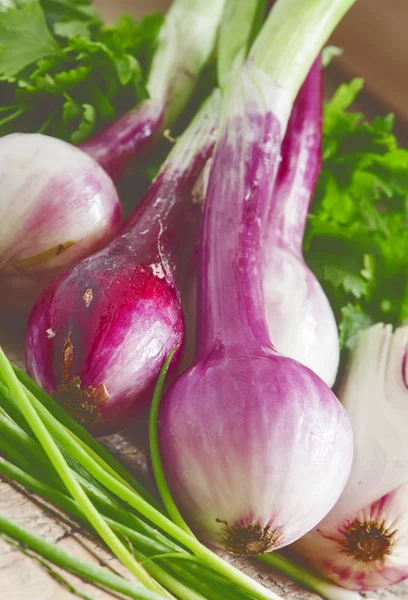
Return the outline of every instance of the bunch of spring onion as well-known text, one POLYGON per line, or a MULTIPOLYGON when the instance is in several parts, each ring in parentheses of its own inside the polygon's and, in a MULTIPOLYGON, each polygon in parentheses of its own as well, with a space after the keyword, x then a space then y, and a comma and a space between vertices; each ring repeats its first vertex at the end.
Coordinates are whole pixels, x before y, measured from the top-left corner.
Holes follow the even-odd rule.
MULTIPOLYGON (((95 251, 112 238, 122 219, 122 210, 111 177, 116 181, 122 174, 127 164, 139 156, 150 145, 160 131, 174 122, 184 108, 194 89, 198 74, 211 53, 225 0, 214 0, 204 3, 200 0, 174 0, 161 28, 157 46, 146 85, 149 97, 98 134, 85 142, 77 149, 67 143, 41 134, 11 134, 0 139, 0 175, 3 182, 0 197, 0 311, 15 314, 28 314, 39 294, 56 275, 95 251)), ((0 26, 9 13, 15 27, 19 20, 29 18, 25 13, 27 3, 17 7, 10 6, 3 15, 0 11, 0 26)), ((44 22, 38 36, 51 36, 44 22)), ((0 74, 6 67, 4 57, 0 64, 0 74)), ((37 0, 31 0, 34 11, 37 0)))
MULTIPOLYGON (((244 63, 245 50, 239 45, 219 54, 231 71, 221 70, 222 103, 218 122, 219 93, 215 91, 176 146, 141 205, 111 244, 55 281, 41 297, 32 313, 27 341, 28 368, 34 377, 89 427, 99 431, 118 428, 146 402, 165 356, 184 341, 179 287, 188 252, 180 246, 180 230, 195 239, 200 210, 194 202, 196 185, 211 154, 201 246, 197 351, 193 366, 172 385, 161 406, 158 443, 165 476, 178 506, 177 510, 166 490, 164 498, 186 548, 206 558, 182 517, 202 538, 237 554, 256 555, 287 545, 315 527, 327 513, 337 519, 343 500, 338 501, 348 478, 352 457, 352 436, 347 414, 322 379, 332 385, 337 371, 338 343, 332 312, 322 291, 303 261, 301 247, 305 218, 319 165, 320 125, 319 65, 315 58, 329 33, 353 1, 278 0, 244 63), (326 327, 319 328, 315 318, 323 315, 326 327), (294 103, 288 128, 289 107, 294 103)), ((351 587, 370 587, 404 578, 404 569, 391 564, 378 575, 398 536, 375 516, 340 514, 342 540, 329 533, 327 538, 340 545, 352 562, 351 542, 372 561, 369 574, 354 566, 346 576, 342 566, 310 561, 322 571, 352 579, 351 587)), ((378 511, 378 502, 402 504, 404 482, 394 482, 391 495, 387 487, 381 499, 366 501, 378 511)), ((227 2, 230 22, 248 30, 247 11, 227 2)), ((299 544, 306 552, 309 536, 320 534, 320 525, 299 544)), ((153 463, 156 475, 164 481, 163 472, 153 463)), ((206 566, 216 567, 213 557, 206 566)))
MULTIPOLYGON (((26 344, 26 363, 29 374, 47 391, 52 394, 96 434, 120 429, 139 413, 151 396, 152 387, 164 358, 175 345, 182 345, 185 336, 180 298, 190 242, 194 245, 198 237, 201 212, 196 182, 206 172, 205 165, 213 149, 215 130, 218 123, 218 94, 215 90, 191 126, 178 141, 144 199, 113 240, 98 253, 79 263, 51 284, 38 300, 30 316, 26 344)), ((285 194, 289 186, 292 190, 286 221, 290 221, 294 205, 299 206, 303 221, 313 188, 314 175, 308 181, 301 163, 306 153, 310 153, 313 173, 317 171, 320 117, 319 73, 312 73, 298 101, 288 132, 291 166, 280 174, 277 185, 281 192, 275 196, 273 184, 266 192, 272 224, 264 248, 265 259, 264 282, 268 305, 268 329, 276 332, 278 349, 312 368, 331 385, 335 377, 338 361, 338 337, 330 307, 319 286, 303 261, 299 247, 279 243, 279 219, 271 217, 274 211, 284 212, 285 194), (284 294, 277 294, 283 265, 292 303, 287 302, 284 294), (301 322, 295 335, 287 336, 281 326, 285 314, 288 322, 301 322), (272 302, 271 290, 276 288, 276 303, 272 302), (325 331, 325 343, 321 343, 321 331, 325 331), (300 317, 305 311, 308 316, 303 323, 300 317)), ((259 18, 256 4, 249 10, 248 4, 227 4, 218 47, 220 80, 221 88, 229 81, 227 65, 236 65, 244 56, 259 18), (232 28, 238 37, 229 35, 232 28)), ((277 14, 278 4, 270 14, 277 14)), ((190 318, 186 324, 192 329, 190 318)))
MULTIPOLYGON (((84 524, 99 537, 148 590, 165 596, 169 593, 180 600, 250 600, 279 600, 277 596, 213 554, 185 529, 175 524, 164 515, 159 504, 90 434, 44 392, 20 369, 11 365, 0 350, 0 472, 2 476, 23 486, 56 506, 84 524)), ((131 583, 116 580, 81 563, 75 563, 57 548, 39 539, 1 517, 0 530, 48 560, 95 582, 103 584, 113 591, 126 593, 131 597, 149 598, 151 596, 137 596, 131 583)), ((275 568, 330 600, 355 600, 356 595, 326 582, 277 554, 272 561, 275 568)), ((157 409, 152 414, 152 447, 157 448, 157 409)), ((164 370, 157 390, 160 392, 164 377, 164 370)), ((157 469, 157 462, 153 453, 152 460, 157 469)))

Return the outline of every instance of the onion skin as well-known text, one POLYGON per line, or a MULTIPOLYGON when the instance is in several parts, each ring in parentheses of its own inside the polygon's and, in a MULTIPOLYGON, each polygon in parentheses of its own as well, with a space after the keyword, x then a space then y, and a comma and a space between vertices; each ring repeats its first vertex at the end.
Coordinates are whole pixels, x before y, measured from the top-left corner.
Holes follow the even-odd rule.
POLYGON ((163 467, 170 490, 188 524, 205 540, 236 554, 260 554, 283 546, 300 537, 322 518, 335 503, 345 486, 351 466, 353 447, 351 428, 345 411, 327 385, 307 367, 278 353, 271 343, 265 316, 262 288, 262 258, 260 249, 266 210, 276 176, 288 102, 286 97, 271 81, 249 64, 234 84, 224 111, 220 136, 214 155, 205 204, 200 266, 198 345, 194 364, 176 380, 163 399, 159 417, 159 443, 163 467))
POLYGON ((111 433, 123 427, 127 419, 135 418, 150 400, 156 375, 163 361, 173 348, 183 343, 183 322, 179 298, 174 285, 169 279, 161 276, 159 263, 138 263, 131 255, 123 253, 115 255, 110 247, 81 262, 68 273, 57 279, 42 295, 31 313, 26 337, 26 360, 28 373, 37 381, 87 427, 97 433, 111 433))
POLYGON ((183 315, 178 289, 193 246, 197 238, 202 209, 201 204, 192 201, 194 184, 213 149, 220 97, 216 92, 209 99, 193 122, 177 143, 145 197, 111 243, 98 253, 79 263, 52 283, 39 298, 30 316, 26 340, 26 364, 28 373, 90 429, 97 434, 112 433, 124 427, 144 409, 150 400, 155 382, 165 358, 175 346, 182 346, 184 335, 183 315))
POLYGON ((322 105, 320 57, 312 67, 295 101, 282 147, 282 157, 271 202, 263 247, 263 287, 265 298, 266 317, 273 341, 280 352, 297 360, 310 368, 331 387, 335 382, 339 361, 339 343, 337 327, 332 309, 324 292, 316 278, 303 259, 302 246, 308 211, 321 164, 322 105))
POLYGON ((121 206, 114 186, 110 178, 96 162, 78 149, 60 140, 39 134, 13 134, 0 139, 0 175, 2 183, 0 194, 0 311, 15 315, 27 315, 39 294, 57 274, 96 250, 116 232, 122 217, 121 206))
POLYGON ((349 415, 355 435, 355 453, 350 478, 342 495, 332 510, 318 526, 294 544, 293 550, 322 575, 343 587, 359 591, 380 589, 397 583, 408 577, 408 445, 406 431, 408 412, 407 359, 408 337, 408 327, 398 328, 393 334, 391 325, 377 324, 359 334, 345 372, 340 382, 339 395, 349 415))
POLYGON ((160 449, 167 480, 173 497, 186 520, 202 539, 237 554, 259 554, 285 546, 316 525, 320 515, 328 512, 346 483, 352 448, 347 416, 327 387, 322 394, 322 383, 313 372, 288 358, 261 352, 256 357, 221 345, 192 367, 171 387, 164 400, 160 416, 160 449), (241 531, 241 545, 231 532, 234 527, 241 531), (251 380, 258 386, 256 396, 250 388, 251 380))

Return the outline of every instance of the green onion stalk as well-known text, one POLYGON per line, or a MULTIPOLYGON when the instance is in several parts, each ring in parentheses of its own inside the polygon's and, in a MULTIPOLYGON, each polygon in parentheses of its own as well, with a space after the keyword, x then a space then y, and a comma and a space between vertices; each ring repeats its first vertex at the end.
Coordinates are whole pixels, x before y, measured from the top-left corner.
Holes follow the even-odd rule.
POLYGON ((58 546, 47 541, 12 522, 0 514, 0 534, 8 536, 21 544, 23 548, 27 548, 56 565, 70 572, 84 580, 100 586, 110 591, 122 594, 129 598, 140 600, 164 600, 165 596, 150 591, 107 570, 87 562, 69 553, 58 546))
MULTIPOLYGON (((12 463, 0 457, 0 473, 12 480, 24 486, 73 516, 86 522, 86 518, 76 502, 65 495, 66 491, 59 480, 50 469, 50 464, 40 445, 7 416, 7 412, 0 407, 1 451, 11 459, 12 463)), ((94 480, 85 478, 78 474, 80 470, 77 465, 77 477, 105 517, 108 524, 126 540, 146 554, 158 557, 195 560, 184 549, 167 538, 113 500, 103 487, 94 480), (109 517, 112 513, 116 521, 109 517)), ((187 578, 190 588, 193 584, 198 588, 206 587, 206 577, 210 575, 202 570, 196 578, 190 576, 188 572, 173 564, 171 569, 180 578, 187 578)), ((12 398, 5 387, 0 384, 1 403, 12 413, 12 398)), ((165 586, 164 573, 157 574, 155 564, 146 561, 146 569, 165 586)), ((188 593, 178 597, 191 597, 191 588, 188 593)), ((232 591, 228 588, 228 594, 232 599, 232 591)), ((219 579, 219 584, 226 583, 219 579)), ((175 591, 173 586, 167 588, 175 591)), ((21 373, 25 379, 25 374, 21 373)))

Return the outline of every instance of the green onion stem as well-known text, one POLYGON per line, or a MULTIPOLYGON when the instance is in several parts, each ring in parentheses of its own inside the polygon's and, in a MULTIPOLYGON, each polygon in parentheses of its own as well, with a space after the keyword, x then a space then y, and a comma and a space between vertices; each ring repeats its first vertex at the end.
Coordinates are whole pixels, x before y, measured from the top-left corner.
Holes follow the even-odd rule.
POLYGON ((232 582, 238 584, 251 593, 253 597, 259 600, 278 600, 278 596, 216 555, 204 546, 195 538, 181 529, 132 490, 107 472, 88 454, 83 446, 78 444, 75 439, 71 437, 70 432, 53 417, 37 399, 34 395, 28 392, 27 397, 31 402, 30 406, 41 418, 41 422, 45 430, 43 422, 47 425, 49 432, 56 438, 69 454, 77 460, 91 475, 122 500, 127 503, 165 532, 187 548, 201 559, 203 563, 222 574, 232 582))
POLYGON ((50 562, 44 559, 21 544, 5 534, 0 534, 6 540, 8 544, 13 546, 25 555, 34 560, 43 567, 54 580, 72 594, 84 600, 93 600, 93 598, 77 589, 52 567, 50 562))
MULTIPOLYGON (((64 494, 65 488, 39 444, 30 437, 28 445, 25 433, 17 425, 10 420, 2 419, 0 406, 0 430, 2 434, 0 444, 0 449, 17 465, 27 473, 38 474, 42 480, 47 479, 48 484, 52 484, 53 488, 48 489, 57 489, 64 494), (31 462, 26 459, 29 455, 31 462)), ((138 531, 148 540, 154 535, 156 539, 156 551, 159 540, 162 545, 160 551, 167 551, 184 552, 183 548, 141 519, 135 514, 124 507, 107 492, 105 488, 101 486, 94 480, 87 479, 78 473, 76 477, 89 496, 93 499, 94 503, 104 515, 124 524, 130 529, 138 531)), ((44 490, 36 492, 40 495, 44 495, 44 490)))
POLYGON ((342 588, 307 570, 296 563, 278 553, 275 552, 257 556, 257 560, 269 566, 300 584, 304 587, 318 594, 323 598, 327 600, 361 600, 360 594, 356 592, 342 588))
POLYGON ((109 470, 110 473, 119 480, 127 482, 127 484, 158 510, 162 510, 161 506, 153 496, 135 479, 132 476, 122 464, 114 458, 110 452, 100 443, 68 413, 45 392, 21 369, 15 365, 12 365, 15 372, 20 381, 35 397, 37 401, 45 407, 58 422, 62 424, 82 443, 86 445, 87 451, 91 450, 94 457, 98 456, 98 461, 104 469, 109 470))
POLYGON ((163 470, 160 455, 158 439, 158 418, 160 402, 163 388, 168 369, 174 354, 177 349, 176 347, 168 356, 160 372, 155 388, 150 411, 149 422, 149 443, 151 462, 156 483, 158 490, 164 505, 172 521, 189 535, 194 535, 185 522, 173 500, 166 481, 163 470))
POLYGON ((110 590, 127 595, 129 597, 138 600, 164 600, 164 596, 145 589, 138 585, 128 581, 108 570, 86 562, 72 555, 56 545, 48 542, 40 537, 15 524, 0 514, 0 531, 1 531, 38 554, 44 558, 87 581, 98 584, 110 590))
POLYGON ((181 114, 195 86, 196 77, 209 58, 214 48, 217 34, 223 11, 225 0, 173 0, 167 14, 159 35, 158 45, 151 66, 147 84, 147 88, 152 102, 164 109, 163 120, 163 127, 171 125, 177 116, 181 114))
MULTIPOLYGON (((8 461, 0 457, 0 473, 30 490, 72 516, 86 523, 86 519, 83 512, 75 501, 69 497, 44 484, 8 461)), ((134 555, 146 566, 146 570, 160 583, 181 600, 206 600, 203 596, 187 587, 151 560, 140 551, 134 550, 134 555)), ((124 525, 105 516, 106 521, 114 531, 121 533, 126 540, 140 548, 141 544, 147 546, 152 550, 153 541, 124 525)), ((157 558, 168 557, 183 557, 183 554, 171 552, 159 542, 154 548, 157 558)), ((197 585, 197 580, 191 577, 192 584, 197 585)), ((180 576, 184 573, 179 571, 180 576)), ((185 554, 186 558, 190 555, 185 554)))
MULTIPOLYGON (((154 578, 158 581, 180 600, 206 600, 208 599, 198 592, 188 587, 178 580, 155 563, 152 560, 149 565, 149 571, 154 578)), ((135 555, 142 561, 144 557, 135 551, 135 555)), ((211 596, 208 600, 212 600, 211 596)))
POLYGON ((3 409, 2 414, 6 416, 12 420, 28 435, 33 439, 36 439, 32 431, 28 425, 25 419, 16 405, 12 395, 9 389, 0 381, 0 399, 1 405, 3 409))
MULTIPOLYGON (((248 600, 248 594, 244 593, 242 589, 229 583, 226 579, 202 566, 198 561, 195 563, 190 561, 188 570, 183 569, 182 565, 176 564, 173 560, 169 566, 175 574, 182 578, 191 585, 197 585, 196 583, 198 580, 202 592, 212 600, 224 600, 228 597, 228 600, 248 600)), ((164 558, 163 562, 169 562, 164 558)))
POLYGON ((14 443, 23 443, 27 453, 32 455, 38 462, 44 462, 46 456, 41 446, 32 438, 26 434, 24 430, 23 430, 3 412, 3 409, 0 410, 0 433, 7 435, 8 439, 16 442, 14 443))
POLYGON ((277 0, 250 51, 250 60, 255 66, 260 68, 267 74, 281 87, 288 91, 293 102, 309 70, 321 49, 336 26, 356 0, 277 0))
POLYGON ((218 39, 217 48, 217 65, 218 81, 221 88, 225 86, 226 82, 242 65, 245 60, 254 27, 258 25, 261 17, 265 12, 265 8, 266 0, 226 0, 223 17, 221 23, 218 39))
MULTIPOLYGON (((87 519, 107 545, 118 558, 139 580, 146 588, 155 591, 160 591, 160 587, 152 579, 144 568, 138 564, 130 553, 120 541, 95 508, 78 482, 63 456, 59 448, 29 400, 24 388, 18 379, 4 353, 0 347, 0 368, 2 372, 3 379, 13 394, 17 404, 65 485, 72 496, 81 507, 87 519)), ((123 486, 126 490, 130 491, 128 487, 123 486)))
MULTIPOLYGON (((0 457, 0 473, 12 480, 25 487, 72 516, 86 523, 88 523, 83 511, 79 506, 77 502, 65 494, 41 482, 40 480, 21 468, 0 457)), ((154 537, 156 533, 152 528, 149 536, 145 535, 139 531, 109 517, 102 513, 105 520, 115 532, 119 531, 126 538, 130 540, 136 545, 143 548, 143 552, 165 553, 174 551, 171 545, 165 547, 160 538, 156 542, 154 537)))

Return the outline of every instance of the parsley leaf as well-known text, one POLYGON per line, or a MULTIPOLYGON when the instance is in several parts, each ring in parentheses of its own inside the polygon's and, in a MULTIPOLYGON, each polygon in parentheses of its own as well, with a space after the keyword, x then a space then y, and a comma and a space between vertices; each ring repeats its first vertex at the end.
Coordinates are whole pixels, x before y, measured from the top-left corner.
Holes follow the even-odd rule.
POLYGON ((357 332, 380 320, 399 326, 408 316, 408 151, 399 147, 393 132, 393 116, 376 117, 371 123, 366 122, 362 114, 348 110, 362 87, 362 79, 356 79, 347 84, 342 84, 329 102, 325 104, 323 136, 323 163, 311 208, 304 243, 305 258, 325 289, 339 323, 341 346, 349 349, 357 332))
POLYGON ((61 49, 49 31, 44 14, 38 0, 16 0, 7 10, 0 12, 0 75, 6 79, 12 79, 25 68, 39 60, 51 56, 57 56, 61 54, 61 49))
POLYGON ((90 0, 10 0, 10 6, 1 5, 0 18, 0 57, 0 136, 15 132, 41 132, 75 143, 80 143, 135 106, 148 95, 146 84, 151 58, 156 48, 157 38, 163 19, 162 15, 152 14, 137 22, 125 14, 116 25, 104 26, 90 0))
POLYGON ((339 329, 340 337, 340 343, 342 348, 351 349, 357 335, 360 331, 369 327, 375 323, 370 316, 364 312, 359 304, 353 304, 349 303, 343 307, 341 311, 342 315, 342 318, 339 329))
POLYGON ((103 25, 102 22, 94 6, 87 0, 40 0, 50 28, 56 36, 68 38, 77 37, 83 37, 89 40, 93 31, 103 25))

